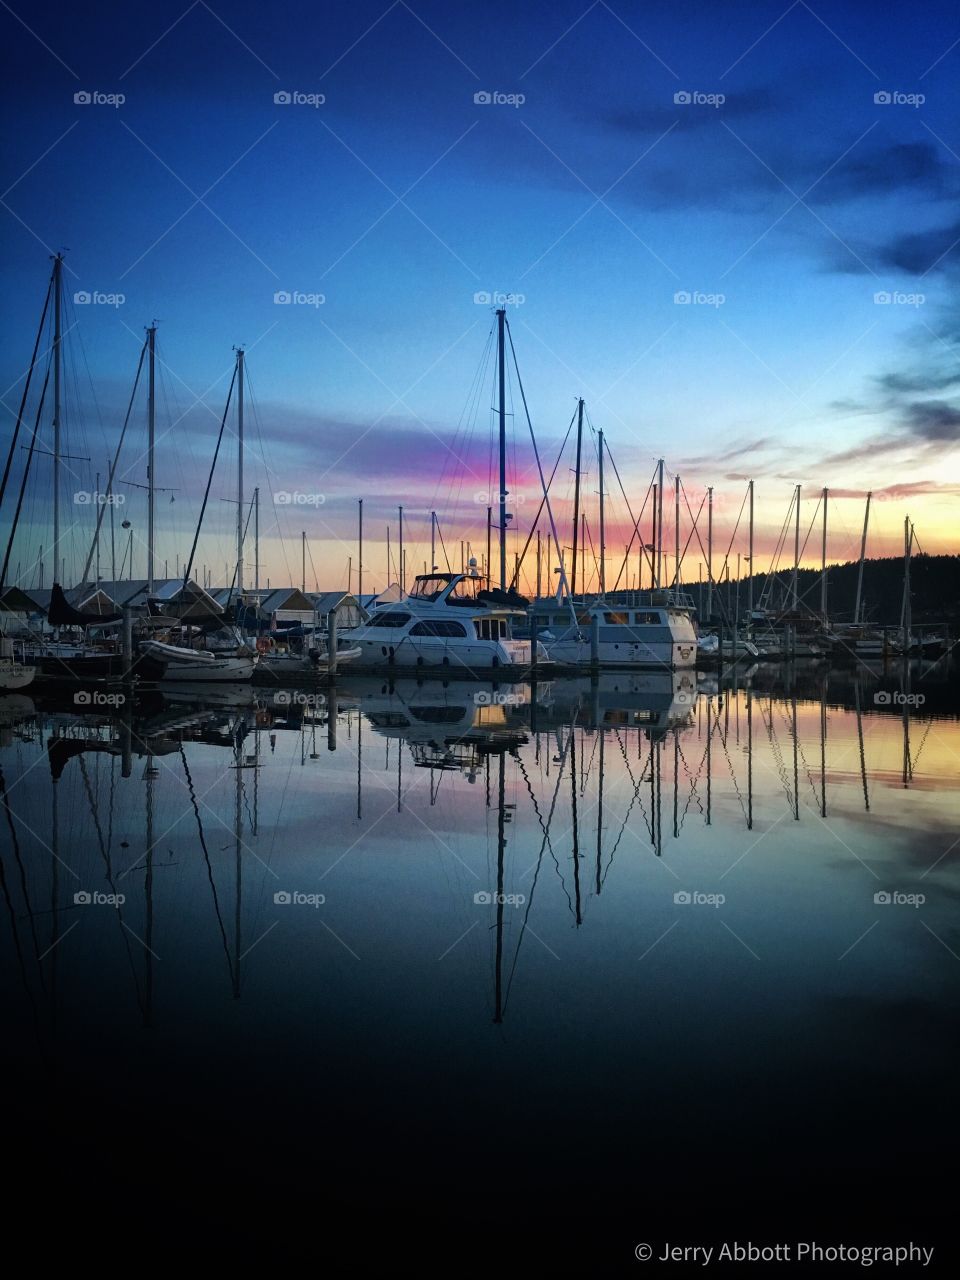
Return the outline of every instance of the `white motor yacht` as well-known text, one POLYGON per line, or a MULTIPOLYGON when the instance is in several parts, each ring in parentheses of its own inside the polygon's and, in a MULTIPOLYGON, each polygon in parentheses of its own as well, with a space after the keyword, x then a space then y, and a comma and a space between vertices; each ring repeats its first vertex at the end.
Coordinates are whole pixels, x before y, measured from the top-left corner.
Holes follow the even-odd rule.
MULTIPOLYGON (((416 576, 412 590, 399 601, 379 607, 364 624, 341 633, 345 641, 360 648, 360 662, 372 665, 443 668, 470 674, 495 668, 524 669, 531 663, 531 642, 513 638, 513 622, 524 619, 523 605, 507 603, 506 593, 485 591, 479 574, 436 573, 416 576)), ((543 646, 538 647, 538 663, 546 660, 548 656, 543 646)))
POLYGON ((571 665, 590 664, 593 659, 592 629, 597 626, 597 659, 600 666, 681 669, 694 667, 697 657, 698 638, 693 607, 670 592, 625 592, 592 602, 539 600, 532 606, 531 615, 536 622, 538 638, 543 643, 551 660, 571 665))

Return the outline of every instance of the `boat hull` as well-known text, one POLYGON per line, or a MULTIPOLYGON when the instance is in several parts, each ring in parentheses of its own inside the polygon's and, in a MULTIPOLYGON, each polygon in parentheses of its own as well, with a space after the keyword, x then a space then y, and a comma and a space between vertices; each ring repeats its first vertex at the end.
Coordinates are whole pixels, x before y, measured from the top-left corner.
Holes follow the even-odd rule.
POLYGON ((27 687, 33 682, 36 674, 36 668, 32 665, 11 661, 1 661, 0 666, 0 692, 6 692, 13 691, 27 687))

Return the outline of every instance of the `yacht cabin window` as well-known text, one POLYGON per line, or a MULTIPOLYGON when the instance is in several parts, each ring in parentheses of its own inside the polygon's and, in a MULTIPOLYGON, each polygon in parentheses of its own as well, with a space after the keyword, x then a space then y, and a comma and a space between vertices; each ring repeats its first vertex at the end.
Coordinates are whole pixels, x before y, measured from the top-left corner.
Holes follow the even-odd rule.
POLYGON ((375 612, 368 623, 369 627, 388 628, 400 628, 406 625, 410 620, 411 615, 408 613, 392 611, 375 612))

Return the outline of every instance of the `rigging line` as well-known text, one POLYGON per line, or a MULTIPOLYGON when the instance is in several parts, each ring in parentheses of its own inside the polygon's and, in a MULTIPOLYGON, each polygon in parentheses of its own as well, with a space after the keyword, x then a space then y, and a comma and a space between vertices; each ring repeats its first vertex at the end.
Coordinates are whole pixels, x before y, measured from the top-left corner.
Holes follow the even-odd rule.
POLYGON ((560 560, 560 580, 559 589, 566 593, 574 625, 579 626, 569 589, 564 564, 561 541, 558 535, 549 498, 548 492, 545 487, 543 470, 522 382, 512 337, 512 331, 508 321, 504 317, 507 334, 510 344, 517 381, 534 451, 542 490, 543 490, 552 532, 560 560))
MULTIPOLYGON (((517 567, 511 586, 518 587, 519 569, 522 565, 531 541, 536 531, 545 502, 545 496, 542 496, 537 514, 533 521, 517 567)), ((547 485, 547 493, 551 488, 577 414, 577 410, 574 410, 551 473, 550 480, 547 485)))
MULTIPOLYGON (((40 953, 39 942, 36 931, 35 913, 30 907, 25 866, 23 860, 17 831, 10 806, 3 770, 0 766, 0 801, 5 811, 15 858, 18 868, 22 895, 27 908, 27 913, 34 945, 34 955, 39 961, 40 953)), ((41 988, 45 992, 46 987, 42 965, 38 966, 41 988)), ((3 867, 2 858, 0 860, 0 871, 3 867)))
POLYGON ((219 902, 217 891, 194 787, 182 740, 179 747, 192 806, 196 818, 199 838, 205 862, 216 914, 231 982, 234 981, 233 964, 219 902))
MULTIPOLYGON (((113 483, 117 465, 131 415, 148 345, 149 338, 145 338, 141 350, 135 378, 120 436, 109 472, 107 486, 107 499, 111 498, 113 491, 113 483)), ((102 525, 107 504, 99 501, 98 494, 97 511, 97 518, 94 535, 80 579, 81 584, 86 582, 99 539, 102 525)))
MULTIPOLYGON (((110 858, 104 838, 98 810, 91 787, 85 760, 81 751, 79 762, 81 775, 96 833, 100 852, 105 864, 107 881, 116 897, 117 891, 116 882, 112 872, 110 858)), ((117 918, 122 930, 122 938, 134 983, 138 1008, 145 1013, 137 969, 130 941, 130 930, 122 923, 122 904, 117 904, 117 918)))
MULTIPOLYGON (((30 1004, 36 1036, 42 1052, 41 1029, 39 1013, 30 984, 24 955, 17 926, 16 914, 10 893, 3 859, 0 857, 0 884, 10 919, 11 932, 17 956, 23 986, 30 1004)), ((0 770, 0 794, 6 807, 6 788, 2 770, 0 770)), ((36 950, 36 937, 34 929, 33 912, 29 912, 36 950)), ((40 966, 41 978, 42 984, 42 966, 40 966)))
POLYGON ((733 544, 736 537, 749 494, 749 486, 745 491, 744 496, 734 529, 721 568, 721 581, 728 563, 733 544))
MULTIPOLYGON (((574 710, 570 733, 564 745, 551 804, 537 860, 536 869, 519 936, 504 995, 503 1011, 505 1015, 515 972, 519 957, 519 953, 532 907, 534 894, 539 876, 544 851, 549 842, 549 828, 552 821, 560 786, 562 779, 568 751, 575 731, 579 705, 574 710)), ((532 797, 532 790, 524 770, 524 777, 532 797)))
MULTIPOLYGON (((249 399, 253 415, 254 423, 260 448, 260 454, 265 470, 273 474, 273 469, 267 462, 257 398, 254 389, 250 376, 249 367, 245 360, 245 372, 249 399)), ((292 573, 278 513, 274 502, 274 511, 284 564, 288 578, 293 583, 294 578, 292 573)))
MULTIPOLYGON (((7 575, 12 548, 17 529, 37 438, 50 374, 52 357, 48 364, 40 397, 33 431, 21 482, 16 509, 13 518, 2 567, 0 571, 0 594, 2 594, 7 575)), ((56 581, 56 562, 57 548, 53 548, 54 574, 52 580, 56 581)))
POLYGON ((30 387, 44 328, 53 285, 53 272, 50 279, 33 350, 26 378, 16 421, 0 486, 0 508, 5 493, 9 475, 16 449, 30 387))
MULTIPOLYGON (((653 559, 639 532, 639 524, 642 519, 652 491, 653 479, 649 482, 642 506, 638 517, 634 520, 632 510, 614 458, 608 443, 605 439, 606 450, 627 507, 628 514, 633 524, 632 536, 626 550, 623 563, 617 577, 613 590, 617 590, 622 576, 628 565, 629 554, 635 538, 639 536, 640 540, 640 548, 652 573, 653 567, 653 559)), ((654 475, 658 474, 655 468, 654 475)))
POLYGON ((237 374, 238 362, 235 362, 233 372, 215 449, 210 471, 206 486, 189 559, 184 570, 184 587, 188 583, 192 568, 203 519, 207 504, 216 464, 224 432, 237 374))

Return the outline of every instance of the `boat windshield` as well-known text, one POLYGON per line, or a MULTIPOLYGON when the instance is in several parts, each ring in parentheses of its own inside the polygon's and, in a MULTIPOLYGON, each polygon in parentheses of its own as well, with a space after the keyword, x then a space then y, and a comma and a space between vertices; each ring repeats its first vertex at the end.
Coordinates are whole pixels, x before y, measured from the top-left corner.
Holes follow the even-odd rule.
MULTIPOLYGON (((447 576, 418 576, 408 596, 413 599, 435 601, 450 586, 451 578, 447 576)), ((460 579, 453 588, 449 598, 453 602, 468 601, 472 603, 483 582, 482 578, 465 578, 460 579)))

